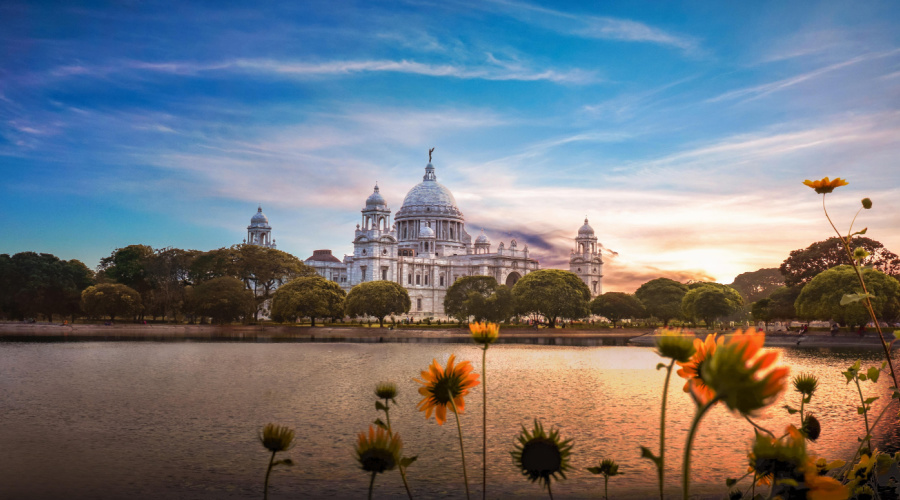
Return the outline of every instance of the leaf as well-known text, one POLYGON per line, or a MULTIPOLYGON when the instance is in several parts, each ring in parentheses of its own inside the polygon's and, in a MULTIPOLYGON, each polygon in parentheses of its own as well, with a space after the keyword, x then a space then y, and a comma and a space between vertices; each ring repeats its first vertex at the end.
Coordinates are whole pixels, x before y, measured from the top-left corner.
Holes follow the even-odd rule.
POLYGON ((784 405, 783 408, 787 410, 789 414, 793 415, 794 414, 799 413, 799 410, 793 408, 788 405, 784 405))
POLYGON ((416 461, 418 456, 416 455, 417 456, 409 457, 403 457, 400 462, 401 466, 406 467, 410 466, 410 465, 416 461))
POLYGON ((646 458, 652 461, 659 467, 661 466, 661 459, 653 454, 654 453, 647 448, 641 445, 641 458, 646 458))
POLYGON ((879 399, 879 397, 869 397, 871 398, 867 398, 864 402, 865 405, 870 405, 875 401, 879 399))
POLYGON ((387 411, 387 409, 385 405, 379 401, 376 401, 375 406, 377 411, 378 410, 387 411))
POLYGON ((840 372, 846 377, 848 383, 853 380, 855 372, 851 371, 847 370, 849 371, 840 372))
POLYGON ((377 418, 373 423, 377 426, 385 430, 388 430, 387 425, 379 418, 377 418))
POLYGON ((874 297, 874 295, 870 293, 863 293, 859 294, 846 294, 841 298, 840 305, 842 306, 857 302, 867 297, 874 297))
POLYGON ((776 484, 785 485, 795 487, 795 488, 799 486, 799 485, 796 480, 787 478, 783 478, 785 479, 780 479, 776 481, 776 484))
POLYGON ((601 473, 601 469, 598 467, 590 467, 586 469, 593 474, 599 474, 601 473))
POLYGON ((870 367, 867 371, 868 377, 873 383, 877 381, 880 375, 880 370, 876 367, 870 367))
POLYGON ((867 410, 863 407, 857 407, 858 414, 861 415, 865 413, 866 411, 867 410))
POLYGON ((865 228, 861 230, 853 233, 852 234, 851 236, 858 235, 862 235, 866 234, 867 230, 867 228, 865 228))
POLYGON ((725 483, 727 487, 731 487, 735 485, 737 482, 737 480, 733 478, 727 478, 725 482, 725 483))
POLYGON ((859 380, 862 381, 866 381, 867 379, 867 375, 865 374, 859 374, 858 377, 859 380))
POLYGON ((661 362, 657 364, 656 369, 659 370, 666 367, 667 365, 664 363, 661 362))

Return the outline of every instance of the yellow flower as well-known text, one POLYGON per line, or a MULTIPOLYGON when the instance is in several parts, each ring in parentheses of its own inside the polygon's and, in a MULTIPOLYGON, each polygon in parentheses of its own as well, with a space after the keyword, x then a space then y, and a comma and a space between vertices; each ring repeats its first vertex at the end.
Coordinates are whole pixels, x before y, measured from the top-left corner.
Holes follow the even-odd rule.
POLYGON ((678 375, 687 380, 684 386, 684 392, 690 392, 699 405, 704 405, 710 401, 715 397, 714 391, 707 386, 702 375, 702 370, 706 362, 716 351, 717 347, 723 344, 725 338, 716 339, 717 334, 713 333, 708 335, 704 341, 697 338, 693 339, 693 345, 695 352, 688 362, 677 362, 682 368, 677 371, 678 375))
POLYGON ((365 431, 358 434, 358 440, 355 451, 359 462, 362 469, 368 472, 379 473, 394 469, 400 461, 402 449, 402 441, 397 433, 389 434, 386 430, 369 425, 368 436, 365 431))
POLYGON ((772 403, 777 395, 784 389, 789 372, 787 367, 771 367, 778 358, 778 353, 761 351, 766 335, 751 328, 744 332, 737 330, 728 342, 718 348, 704 365, 701 375, 703 382, 733 411, 737 411, 745 415, 751 415, 756 411, 772 403))
POLYGON ((807 460, 805 443, 803 437, 794 426, 788 426, 785 437, 778 439, 771 438, 761 434, 757 435, 752 451, 748 456, 750 464, 747 472, 756 472, 758 485, 770 485, 774 479, 795 478, 803 468, 807 460))
POLYGON ((478 374, 472 373, 472 367, 469 361, 465 361, 454 367, 455 355, 451 355, 444 370, 435 359, 426 371, 420 372, 423 380, 413 379, 422 385, 418 391, 424 397, 417 405, 417 410, 426 412, 426 419, 430 417, 433 410, 437 422, 440 426, 446 421, 447 409, 452 399, 459 413, 463 413, 465 408, 464 399, 470 389, 479 385, 478 374))
POLYGON ((539 482, 548 488, 552 479, 560 480, 556 477, 557 473, 562 479, 566 478, 565 472, 570 469, 569 458, 572 447, 571 440, 561 440, 558 430, 552 429, 549 434, 544 430, 541 423, 535 418, 533 431, 529 432, 523 425, 514 450, 511 454, 513 458, 514 463, 524 476, 533 482, 539 482))
POLYGON ((814 181, 809 180, 805 180, 803 184, 815 189, 816 193, 821 194, 830 193, 837 187, 848 185, 847 181, 840 178, 836 178, 833 180, 829 180, 829 176, 822 179, 814 181))
POLYGON ((696 351, 694 344, 695 336, 693 332, 688 330, 672 329, 665 328, 660 330, 658 335, 655 339, 658 354, 663 357, 673 359, 678 362, 684 363, 688 363, 696 351))
POLYGON ((380 382, 376 385, 375 394, 379 399, 392 400, 396 397, 398 391, 396 383, 391 382, 380 382))
POLYGON ((286 426, 280 426, 270 423, 264 427, 262 431, 258 436, 261 443, 265 448, 274 453, 286 451, 292 447, 294 439, 294 431, 286 426))
POLYGON ((471 332, 473 341, 478 344, 489 345, 495 342, 499 336, 499 325, 495 323, 485 323, 477 322, 469 324, 469 328, 471 332))

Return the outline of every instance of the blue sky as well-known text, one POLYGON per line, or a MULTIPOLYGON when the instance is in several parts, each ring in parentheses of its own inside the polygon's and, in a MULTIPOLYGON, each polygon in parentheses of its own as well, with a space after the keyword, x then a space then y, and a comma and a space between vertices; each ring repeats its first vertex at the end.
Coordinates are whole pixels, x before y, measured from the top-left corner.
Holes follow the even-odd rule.
POLYGON ((830 236, 819 198, 801 184, 803 179, 841 176, 851 181, 828 198, 835 219, 849 222, 863 196, 872 198, 876 206, 861 216, 869 235, 900 253, 900 14, 897 2, 531 2, 487 1, 291 2, 221 6, 222 2, 1 3, 0 12, 0 224, 0 254, 34 250, 95 264, 117 247, 135 243, 207 250, 240 242, 258 203, 269 217, 279 248, 304 258, 320 247, 347 254, 360 211, 376 180, 393 211, 420 178, 431 146, 439 181, 453 190, 473 236, 483 228, 495 244, 516 237, 547 267, 566 267, 574 236, 586 214, 606 250, 605 290, 633 291, 641 282, 660 276, 731 281, 737 273, 778 265, 791 251, 830 236))

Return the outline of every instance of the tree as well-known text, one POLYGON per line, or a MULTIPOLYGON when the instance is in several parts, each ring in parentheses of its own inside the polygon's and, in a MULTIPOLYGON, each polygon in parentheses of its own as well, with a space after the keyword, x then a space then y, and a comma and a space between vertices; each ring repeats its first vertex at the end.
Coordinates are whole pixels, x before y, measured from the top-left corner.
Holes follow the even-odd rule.
POLYGON ((457 279, 448 289, 444 301, 444 309, 446 313, 461 322, 466 321, 471 317, 476 321, 500 322, 509 318, 514 314, 513 300, 511 292, 505 285, 499 285, 495 278, 487 276, 464 276, 457 279))
POLYGON ((738 291, 742 296, 747 304, 755 302, 770 295, 777 288, 784 285, 784 278, 778 268, 763 268, 756 271, 743 273, 737 276, 730 286, 738 291))
POLYGON ((754 322, 763 321, 767 332, 768 329, 768 324, 773 318, 771 306, 772 300, 768 298, 763 298, 753 303, 751 307, 751 314, 754 322))
POLYGON ((528 273, 513 286, 512 293, 517 309, 524 314, 538 314, 545 317, 551 327, 555 327, 557 319, 580 319, 590 315, 589 303, 590 299, 590 291, 587 285, 575 274, 567 271, 552 269, 546 269, 528 273))
MULTIPOLYGON (((791 286, 806 283, 824 271, 839 265, 849 264, 848 259, 842 244, 837 237, 832 237, 826 240, 814 243, 806 248, 792 251, 789 256, 781 265, 779 269, 783 276, 786 285, 791 286)), ((870 255, 862 261, 862 265, 869 266, 889 275, 896 276, 900 275, 900 258, 885 248, 882 243, 865 237, 854 237, 851 243, 851 250, 860 247, 866 250, 870 255)))
POLYGON ((666 278, 657 278, 641 285, 634 294, 643 304, 648 314, 664 322, 664 326, 668 326, 670 320, 680 317, 682 312, 682 301, 689 287, 676 281, 666 278))
POLYGON ((797 314, 794 306, 795 302, 803 287, 801 286, 784 286, 773 291, 769 298, 769 307, 770 320, 791 320, 796 318, 797 314))
POLYGON ((602 316, 610 320, 615 328, 618 321, 627 318, 637 318, 642 317, 647 313, 642 303, 633 295, 620 292, 607 292, 593 299, 590 304, 590 308, 593 314, 602 316))
POLYGON ((738 291, 728 286, 715 283, 705 283, 689 290, 682 299, 682 312, 685 318, 702 318, 709 329, 717 318, 738 312, 743 304, 743 299, 738 291))
POLYGON ((317 274, 315 270, 290 254, 276 249, 248 244, 239 244, 231 247, 214 250, 198 256, 191 267, 191 276, 198 281, 226 276, 234 277, 243 281, 246 288, 254 293, 257 303, 257 309, 254 313, 254 318, 258 317, 259 311, 268 300, 272 298, 276 288, 295 278, 313 276, 317 274))
POLYGON ((255 299, 252 293, 246 289, 242 281, 232 277, 220 277, 203 282, 193 287, 188 287, 186 294, 187 309, 196 315, 210 317, 214 323, 224 324, 229 323, 250 315, 255 307, 255 299))
MULTIPOLYGON (((810 320, 818 319, 822 320, 830 319, 842 324, 853 325, 863 325, 869 321, 869 316, 862 301, 841 305, 844 294, 862 294, 855 271, 848 265, 841 265, 820 273, 803 287, 795 303, 796 312, 803 318, 810 320)), ((896 320, 900 312, 900 281, 875 269, 864 269, 863 274, 868 292, 872 295, 871 302, 877 318, 892 321, 896 320)))
POLYGON ((137 291, 125 285, 114 283, 101 283, 87 288, 81 293, 82 309, 91 317, 108 317, 112 321, 117 316, 133 316, 139 314, 142 309, 141 296, 137 291))
POLYGON ((293 321, 300 317, 309 317, 314 327, 316 318, 335 318, 343 316, 345 293, 338 284, 317 275, 313 276, 296 278, 276 290, 272 300, 272 317, 277 321, 293 321))
POLYGON ((356 317, 366 317, 370 316, 378 318, 380 327, 384 327, 384 318, 389 315, 408 313, 411 307, 411 301, 407 290, 395 282, 379 280, 379 281, 362 282, 352 288, 344 300, 344 310, 346 315, 356 317))
POLYGON ((22 252, 12 256, 4 255, 0 256, 0 312, 5 316, 21 319, 42 315, 51 322, 55 314, 77 316, 80 312, 81 291, 93 284, 93 272, 78 260, 64 261, 51 254, 38 254, 34 252, 22 252))
POLYGON ((145 268, 146 278, 151 286, 151 302, 146 305, 150 313, 155 317, 160 314, 164 319, 170 317, 175 319, 182 310, 186 296, 186 288, 192 284, 191 277, 191 269, 194 259, 202 253, 196 250, 186 250, 170 247, 166 248, 157 249, 145 268))

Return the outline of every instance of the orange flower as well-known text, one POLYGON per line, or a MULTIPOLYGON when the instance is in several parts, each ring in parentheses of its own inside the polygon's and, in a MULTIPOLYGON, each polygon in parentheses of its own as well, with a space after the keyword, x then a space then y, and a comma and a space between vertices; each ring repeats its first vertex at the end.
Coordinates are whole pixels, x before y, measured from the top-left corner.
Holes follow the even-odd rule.
POLYGON ((778 353, 761 351, 766 335, 751 328, 745 333, 738 329, 727 343, 719 347, 703 368, 703 380, 730 409, 748 415, 772 403, 776 397, 785 387, 789 371, 787 367, 771 367, 778 359, 778 353))
POLYGON ((464 399, 470 389, 479 385, 478 374, 472 373, 473 369, 469 361, 465 361, 454 367, 455 355, 451 355, 448 360, 446 368, 442 368, 435 359, 426 371, 420 372, 423 380, 413 379, 423 385, 418 391, 424 397, 417 405, 417 410, 426 412, 426 419, 430 417, 433 410, 437 422, 440 426, 446 421, 447 409, 452 400, 459 413, 463 413, 465 408, 464 399))
POLYGON ((848 185, 847 181, 840 178, 836 178, 833 180, 829 180, 829 176, 822 179, 814 181, 809 180, 805 180, 803 184, 815 189, 816 193, 821 194, 830 193, 837 187, 848 185))
POLYGON ((805 485, 808 490, 805 497, 809 500, 846 500, 849 496, 849 488, 841 484, 837 479, 824 475, 820 475, 816 466, 814 460, 809 460, 805 468, 804 475, 805 485))
POLYGON ((486 346, 496 341, 499 336, 499 325, 495 323, 485 323, 478 322, 469 324, 469 328, 471 332, 473 341, 478 344, 482 344, 486 346))
POLYGON ((715 392, 705 383, 701 373, 704 363, 716 352, 717 346, 721 346, 724 341, 724 337, 716 340, 717 334, 713 333, 708 335, 704 342, 699 339, 694 339, 693 342, 695 352, 688 362, 676 362, 681 368, 676 373, 683 378, 687 379, 683 391, 691 394, 700 405, 705 405, 715 397, 715 392))

